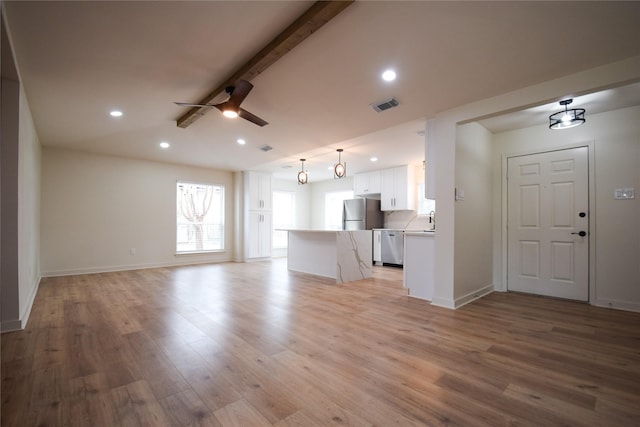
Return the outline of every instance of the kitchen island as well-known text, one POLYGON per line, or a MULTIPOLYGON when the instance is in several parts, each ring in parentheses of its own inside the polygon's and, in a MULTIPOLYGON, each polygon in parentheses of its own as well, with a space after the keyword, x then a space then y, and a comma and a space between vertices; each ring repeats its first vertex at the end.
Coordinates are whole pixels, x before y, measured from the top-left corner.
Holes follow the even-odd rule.
POLYGON ((314 230, 288 229, 288 239, 287 262, 289 270, 302 272, 336 279, 337 284, 368 278, 372 276, 372 230, 314 230))

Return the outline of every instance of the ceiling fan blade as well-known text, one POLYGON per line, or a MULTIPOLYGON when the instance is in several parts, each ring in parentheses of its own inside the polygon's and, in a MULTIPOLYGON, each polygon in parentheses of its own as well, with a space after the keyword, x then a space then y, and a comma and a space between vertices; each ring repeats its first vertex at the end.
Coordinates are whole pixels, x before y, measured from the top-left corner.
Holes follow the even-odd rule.
POLYGON ((268 124, 268 122, 253 114, 244 109, 240 108, 238 112, 239 117, 240 117, 249 121, 257 125, 262 127, 268 124))
POLYGON ((234 107, 238 109, 243 101, 251 90, 252 90, 253 86, 249 81, 240 79, 236 82, 230 95, 228 102, 230 106, 234 107))
POLYGON ((205 107, 207 108, 214 107, 217 105, 211 104, 196 104, 180 102, 174 102, 175 105, 186 107, 205 107))

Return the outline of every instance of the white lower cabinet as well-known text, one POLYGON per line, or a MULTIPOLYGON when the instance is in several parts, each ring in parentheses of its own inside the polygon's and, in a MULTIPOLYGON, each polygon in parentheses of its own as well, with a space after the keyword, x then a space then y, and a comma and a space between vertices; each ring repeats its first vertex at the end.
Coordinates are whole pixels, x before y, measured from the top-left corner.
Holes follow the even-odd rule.
POLYGON ((271 256, 272 234, 272 216, 271 212, 261 212, 253 211, 248 213, 248 258, 259 258, 271 256))
POLYGON ((376 263, 380 264, 382 263, 381 254, 381 237, 382 233, 381 230, 373 230, 373 263, 376 264, 376 263))
POLYGON ((404 280, 404 285, 408 290, 409 296, 432 301, 434 290, 434 268, 435 246, 435 233, 417 233, 405 232, 404 239, 404 264, 403 268, 404 280))

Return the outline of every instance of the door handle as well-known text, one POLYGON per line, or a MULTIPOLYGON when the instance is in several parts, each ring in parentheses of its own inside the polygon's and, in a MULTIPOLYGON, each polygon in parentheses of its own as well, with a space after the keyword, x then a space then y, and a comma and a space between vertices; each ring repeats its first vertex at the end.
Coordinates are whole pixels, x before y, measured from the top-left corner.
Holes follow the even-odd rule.
POLYGON ((584 231, 580 231, 578 232, 573 232, 570 234, 575 235, 579 235, 580 237, 584 237, 588 234, 584 231))

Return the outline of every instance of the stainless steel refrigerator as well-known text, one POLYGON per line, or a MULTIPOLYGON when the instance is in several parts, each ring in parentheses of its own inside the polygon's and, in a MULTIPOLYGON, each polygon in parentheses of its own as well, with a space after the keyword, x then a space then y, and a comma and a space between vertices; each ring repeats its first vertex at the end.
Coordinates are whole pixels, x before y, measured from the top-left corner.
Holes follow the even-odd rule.
POLYGON ((382 228, 384 221, 383 213, 380 209, 380 200, 359 198, 353 199, 345 200, 343 206, 343 230, 370 230, 374 228, 382 228))

